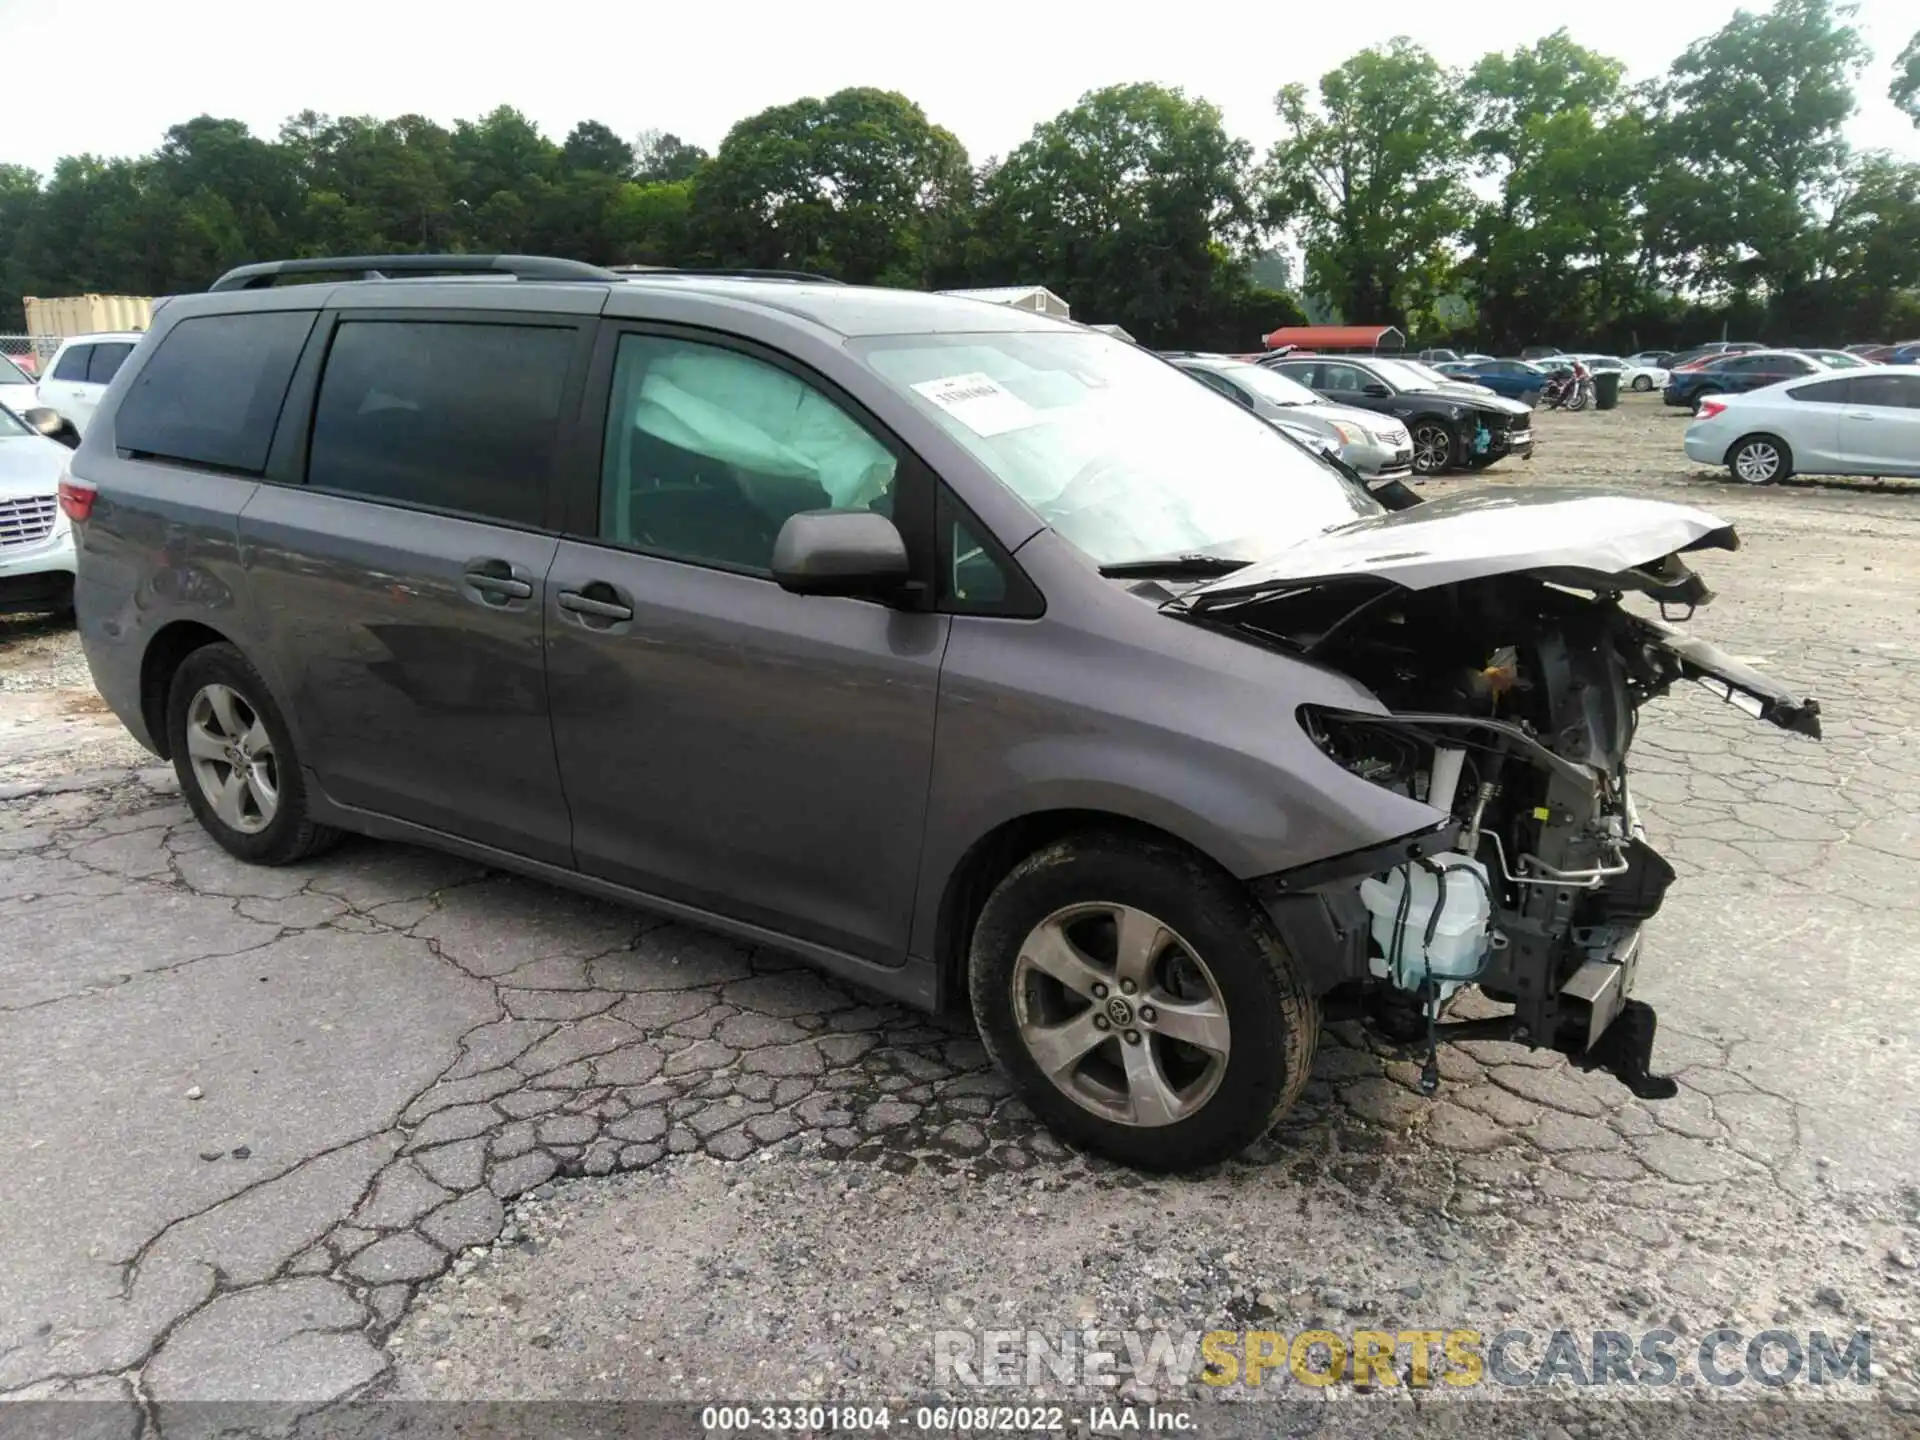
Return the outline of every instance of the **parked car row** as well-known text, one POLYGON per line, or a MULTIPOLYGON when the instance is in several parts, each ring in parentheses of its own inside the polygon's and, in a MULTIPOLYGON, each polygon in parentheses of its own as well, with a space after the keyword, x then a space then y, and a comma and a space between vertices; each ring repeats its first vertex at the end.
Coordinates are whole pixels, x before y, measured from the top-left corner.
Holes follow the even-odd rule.
POLYGON ((1412 447, 1411 465, 1416 475, 1434 475, 1454 468, 1481 469, 1509 456, 1530 457, 1534 447, 1529 405, 1506 399, 1477 384, 1460 381, 1416 362, 1376 356, 1330 356, 1287 354, 1264 359, 1259 363, 1335 404, 1393 417, 1408 429, 1412 447))

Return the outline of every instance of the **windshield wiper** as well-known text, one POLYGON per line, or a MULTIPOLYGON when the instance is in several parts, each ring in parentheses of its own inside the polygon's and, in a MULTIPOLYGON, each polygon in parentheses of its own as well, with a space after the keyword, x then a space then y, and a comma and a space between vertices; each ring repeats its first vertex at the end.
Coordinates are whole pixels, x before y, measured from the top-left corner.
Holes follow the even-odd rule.
POLYGON ((1099 572, 1105 578, 1149 578, 1202 579, 1226 575, 1243 568, 1251 561, 1201 553, 1189 553, 1104 565, 1099 572))

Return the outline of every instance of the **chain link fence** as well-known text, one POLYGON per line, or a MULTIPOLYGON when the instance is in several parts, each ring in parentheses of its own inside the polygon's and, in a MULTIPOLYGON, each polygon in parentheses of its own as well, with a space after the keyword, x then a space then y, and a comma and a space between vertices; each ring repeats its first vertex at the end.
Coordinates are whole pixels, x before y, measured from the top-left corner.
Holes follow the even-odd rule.
POLYGON ((32 336, 21 334, 0 334, 0 354, 36 379, 43 377, 47 365, 60 344, 60 336, 32 336))

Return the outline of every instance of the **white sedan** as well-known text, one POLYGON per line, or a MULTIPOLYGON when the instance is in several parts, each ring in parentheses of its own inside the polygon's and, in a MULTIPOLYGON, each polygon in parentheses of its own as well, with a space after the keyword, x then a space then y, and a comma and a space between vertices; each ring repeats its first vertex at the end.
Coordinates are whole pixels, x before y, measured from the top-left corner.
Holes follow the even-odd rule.
POLYGON ((1749 484, 1772 484, 1795 473, 1920 477, 1920 367, 1876 366, 1805 376, 1744 393, 1707 397, 1684 436, 1685 453, 1695 461, 1728 467, 1734 478, 1749 484))
POLYGON ((1665 369, 1654 365, 1637 363, 1632 359, 1624 360, 1612 356, 1593 354, 1583 354, 1572 357, 1579 360, 1591 370, 1611 370, 1621 372, 1621 389, 1645 393, 1657 389, 1663 390, 1668 382, 1669 372, 1665 369))

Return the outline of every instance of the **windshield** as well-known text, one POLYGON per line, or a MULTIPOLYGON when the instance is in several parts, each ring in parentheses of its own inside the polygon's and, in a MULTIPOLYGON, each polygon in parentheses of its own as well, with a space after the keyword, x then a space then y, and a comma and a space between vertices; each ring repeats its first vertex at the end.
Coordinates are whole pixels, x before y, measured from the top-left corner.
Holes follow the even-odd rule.
POLYGON ((880 336, 854 343, 855 354, 938 424, 1064 537, 1103 566, 1189 553, 1256 559, 1382 508, 1358 486, 1244 408, 1144 350, 1095 332, 1037 332, 880 336))
POLYGON ((0 354, 0 386, 23 385, 31 385, 35 383, 32 377, 19 368, 11 359, 0 354))
POLYGON ((1267 367, 1250 364, 1215 367, 1223 374, 1271 403, 1286 406, 1322 403, 1320 396, 1309 388, 1267 367))
POLYGON ((1366 362, 1369 368, 1382 379, 1401 389, 1426 390, 1437 384, 1452 384, 1456 382, 1415 362, 1368 357, 1366 362))
POLYGON ((0 404, 0 438, 13 438, 35 433, 4 406, 0 404))

